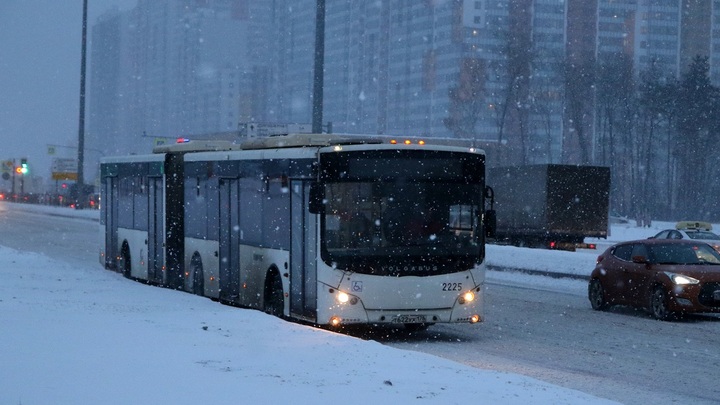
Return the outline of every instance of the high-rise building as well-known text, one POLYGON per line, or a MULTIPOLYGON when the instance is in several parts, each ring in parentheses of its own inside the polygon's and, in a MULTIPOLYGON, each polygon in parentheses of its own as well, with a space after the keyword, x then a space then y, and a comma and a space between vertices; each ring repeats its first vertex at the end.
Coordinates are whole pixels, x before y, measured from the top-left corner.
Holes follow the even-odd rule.
MULTIPOLYGON (((720 83, 720 56, 716 50, 720 0, 388 0, 367 2, 326 0, 324 83, 324 121, 332 123, 333 132, 436 136, 471 138, 496 151, 504 163, 530 163, 551 162, 593 163, 598 118, 595 81, 598 66, 626 57, 635 75, 653 66, 669 77, 678 77, 696 54, 710 57, 712 80, 720 83)), ((309 123, 312 119, 316 0, 175 0, 163 1, 139 0, 135 10, 104 15, 92 28, 89 142, 112 153, 146 152, 155 138, 235 130, 240 122, 309 123)))
POLYGON ((88 114, 86 140, 86 145, 89 151, 98 151, 103 155, 127 152, 122 145, 124 139, 123 135, 127 129, 128 120, 132 113, 128 99, 127 88, 122 87, 128 83, 122 79, 128 67, 127 51, 130 49, 127 45, 129 38, 129 13, 124 13, 114 10, 100 17, 91 30, 88 106, 88 114))
POLYGON ((121 153, 146 153, 156 140, 188 135, 237 130, 239 121, 265 121, 273 114, 268 106, 274 68, 273 35, 273 8, 270 2, 219 0, 198 1, 180 0, 162 2, 140 0, 135 9, 124 13, 113 13, 102 16, 93 27, 93 39, 91 55, 90 134, 98 139, 97 144, 106 154, 121 153))
MULTIPOLYGON (((687 68, 692 62, 693 58, 700 56, 709 57, 713 54, 712 39, 714 31, 713 26, 720 29, 720 23, 717 22, 717 18, 713 18, 713 9, 718 10, 720 3, 706 0, 682 0, 680 12, 680 43, 679 60, 680 74, 685 73, 687 68)), ((711 70, 711 78, 718 82, 720 69, 718 69, 717 60, 711 62, 716 67, 711 70)))
POLYGON ((717 16, 720 12, 720 1, 696 0, 620 0, 599 2, 598 57, 600 61, 611 59, 620 54, 630 55, 636 75, 653 67, 657 68, 664 77, 679 78, 697 55, 710 58, 713 83, 720 83, 720 62, 718 50, 713 48, 713 43, 720 41, 719 37, 713 34, 720 26, 717 16))

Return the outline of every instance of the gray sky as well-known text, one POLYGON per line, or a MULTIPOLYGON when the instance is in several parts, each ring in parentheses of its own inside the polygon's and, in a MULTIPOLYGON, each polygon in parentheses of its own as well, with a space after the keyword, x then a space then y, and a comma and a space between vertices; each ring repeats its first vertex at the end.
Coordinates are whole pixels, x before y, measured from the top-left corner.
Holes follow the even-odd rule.
MULTIPOLYGON (((33 174, 48 179, 50 175, 50 166, 53 156, 48 155, 48 143, 67 147, 57 148, 55 157, 77 157, 82 19, 82 0, 0 0, 0 160, 27 158, 33 174)), ((114 7, 125 10, 134 7, 138 0, 88 0, 88 36, 92 35, 91 28, 98 16, 114 7)), ((86 150, 86 160, 99 158, 96 154, 86 150)))

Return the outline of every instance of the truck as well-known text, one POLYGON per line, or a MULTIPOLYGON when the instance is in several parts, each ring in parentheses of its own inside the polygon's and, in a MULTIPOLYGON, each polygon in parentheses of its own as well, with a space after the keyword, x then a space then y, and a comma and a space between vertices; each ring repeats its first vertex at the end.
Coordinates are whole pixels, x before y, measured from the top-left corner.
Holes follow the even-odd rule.
POLYGON ((496 218, 496 243, 518 246, 568 250, 573 251, 578 248, 595 248, 594 244, 585 243, 585 238, 607 238, 608 230, 610 179, 609 167, 553 164, 536 164, 532 165, 497 167, 488 169, 488 183, 494 191, 496 218))

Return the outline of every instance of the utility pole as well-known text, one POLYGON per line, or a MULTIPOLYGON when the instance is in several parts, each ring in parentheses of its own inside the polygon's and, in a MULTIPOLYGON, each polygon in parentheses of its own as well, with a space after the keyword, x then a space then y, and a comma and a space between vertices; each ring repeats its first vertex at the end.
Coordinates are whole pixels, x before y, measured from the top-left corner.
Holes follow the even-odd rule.
POLYGON ((314 72, 313 95, 313 106, 312 129, 312 133, 322 133, 323 107, 323 93, 324 71, 324 50, 325 28, 325 0, 317 0, 315 44, 314 72))
POLYGON ((81 51, 80 95, 78 141, 78 162, 76 188, 76 208, 80 209, 84 208, 85 201, 84 200, 85 195, 84 176, 84 147, 85 125, 85 93, 86 71, 86 56, 87 34, 87 12, 88 0, 83 0, 82 40, 81 51))
POLYGON ((12 169, 11 173, 12 177, 11 192, 11 197, 13 201, 16 201, 16 196, 15 192, 16 188, 15 183, 16 185, 15 177, 16 179, 16 166, 15 159, 12 159, 12 169))

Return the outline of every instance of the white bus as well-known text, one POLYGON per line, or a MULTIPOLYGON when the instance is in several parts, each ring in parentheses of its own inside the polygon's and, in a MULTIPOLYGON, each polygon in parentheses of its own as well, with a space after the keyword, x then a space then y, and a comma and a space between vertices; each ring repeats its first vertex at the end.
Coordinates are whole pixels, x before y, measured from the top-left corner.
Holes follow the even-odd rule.
POLYGON ((483 321, 485 234, 491 230, 494 211, 484 209, 486 200, 491 194, 485 185, 485 152, 471 147, 437 145, 409 140, 397 143, 389 138, 323 134, 295 134, 245 140, 241 143, 194 141, 156 147, 153 154, 108 158, 101 160, 101 264, 130 278, 196 294, 234 305, 262 310, 275 315, 318 325, 379 324, 403 324, 409 329, 421 329, 435 323, 461 322, 474 323, 483 321))

